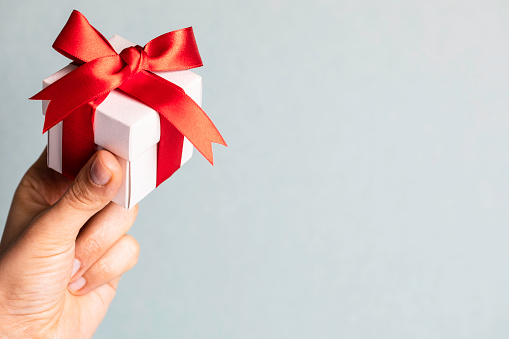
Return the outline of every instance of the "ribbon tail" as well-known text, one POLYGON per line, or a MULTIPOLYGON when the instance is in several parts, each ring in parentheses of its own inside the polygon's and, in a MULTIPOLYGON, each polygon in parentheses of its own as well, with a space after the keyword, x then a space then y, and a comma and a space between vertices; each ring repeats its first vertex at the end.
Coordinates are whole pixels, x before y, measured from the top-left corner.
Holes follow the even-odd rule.
POLYGON ((118 88, 160 113, 161 119, 165 119, 169 122, 192 143, 199 152, 213 165, 213 155, 211 143, 217 143, 226 146, 226 143, 217 129, 205 112, 186 94, 182 88, 155 75, 144 71, 139 73, 134 77, 124 83, 118 88))
POLYGON ((38 100, 51 100, 46 111, 43 133, 67 117, 71 112, 84 105, 108 93, 119 86, 128 76, 128 70, 123 70, 123 64, 119 55, 108 56, 93 60, 77 68, 56 81, 29 99, 38 100))

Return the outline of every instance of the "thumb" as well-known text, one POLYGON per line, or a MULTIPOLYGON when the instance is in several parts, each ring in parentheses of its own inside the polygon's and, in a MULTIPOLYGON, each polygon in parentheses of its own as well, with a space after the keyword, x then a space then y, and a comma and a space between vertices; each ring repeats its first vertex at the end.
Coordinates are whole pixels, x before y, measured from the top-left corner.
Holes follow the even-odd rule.
POLYGON ((70 244, 74 242, 82 226, 95 214, 106 206, 114 197, 122 182, 122 169, 115 156, 107 151, 101 150, 94 155, 81 170, 79 174, 60 200, 38 217, 33 223, 29 230, 37 234, 37 242, 45 248, 44 243, 51 246, 56 244, 70 244))

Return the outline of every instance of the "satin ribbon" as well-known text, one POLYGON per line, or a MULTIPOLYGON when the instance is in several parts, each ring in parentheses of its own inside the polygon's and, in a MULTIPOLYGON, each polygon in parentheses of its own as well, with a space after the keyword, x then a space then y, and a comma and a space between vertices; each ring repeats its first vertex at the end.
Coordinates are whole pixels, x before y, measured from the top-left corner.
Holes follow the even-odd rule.
POLYGON ((111 91, 118 89, 157 111, 160 115, 161 137, 158 144, 157 167, 157 186, 169 177, 179 166, 184 135, 208 161, 213 165, 212 142, 227 146, 221 135, 204 111, 178 86, 151 72, 184 70, 203 66, 191 27, 163 34, 147 43, 144 47, 138 46, 129 47, 117 54, 106 38, 92 26, 82 14, 75 10, 53 44, 53 48, 80 66, 30 98, 34 100, 51 100, 46 111, 43 133, 64 120, 62 147, 63 174, 73 179, 95 151, 93 121, 96 107, 104 100, 111 91))

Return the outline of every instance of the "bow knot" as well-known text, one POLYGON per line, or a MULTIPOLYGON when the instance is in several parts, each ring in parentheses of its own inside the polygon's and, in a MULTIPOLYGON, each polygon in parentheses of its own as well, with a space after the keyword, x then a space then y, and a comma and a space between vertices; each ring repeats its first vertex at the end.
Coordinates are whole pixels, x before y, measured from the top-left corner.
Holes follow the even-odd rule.
POLYGON ((122 50, 120 54, 121 59, 126 63, 128 68, 130 72, 129 75, 134 75, 141 71, 145 68, 147 57, 146 53, 141 46, 137 45, 135 46, 129 47, 122 50))

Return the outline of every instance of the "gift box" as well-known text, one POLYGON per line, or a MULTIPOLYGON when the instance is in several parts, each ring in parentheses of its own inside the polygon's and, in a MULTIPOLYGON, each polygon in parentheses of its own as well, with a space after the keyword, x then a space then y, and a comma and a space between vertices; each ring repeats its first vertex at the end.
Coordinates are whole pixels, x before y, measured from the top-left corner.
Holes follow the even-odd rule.
MULTIPOLYGON (((123 182, 113 201, 126 208, 130 208, 136 204, 156 187, 157 157, 157 144, 160 138, 160 116, 155 110, 132 98, 119 90, 113 90, 101 104, 96 108, 94 122, 94 140, 97 150, 102 149, 108 150, 116 156, 123 170, 123 182)), ((181 87, 197 104, 201 106, 202 92, 202 78, 193 72, 188 70, 153 73, 181 87)), ((48 130, 48 166, 62 174, 62 131, 64 120, 48 130)), ((71 64, 43 80, 43 88, 47 87, 78 67, 71 64)), ((189 160, 193 153, 193 145, 184 137, 180 152, 181 158, 180 167, 189 160)), ((108 40, 117 53, 135 44, 119 36, 115 36, 108 40)), ((46 113, 49 101, 43 100, 43 114, 46 113)))
POLYGON ((208 116, 201 108, 201 77, 189 70, 203 65, 192 28, 188 27, 163 34, 151 40, 144 46, 135 45, 117 35, 108 40, 77 11, 73 11, 68 21, 54 42, 53 48, 74 62, 44 80, 42 90, 30 99, 43 101, 44 126, 43 133, 48 131, 48 166, 73 180, 97 149, 106 149, 116 156, 123 169, 123 183, 113 201, 127 208, 132 207, 156 187, 163 182, 191 158, 194 147, 213 165, 212 142, 227 146, 221 135, 208 116))

